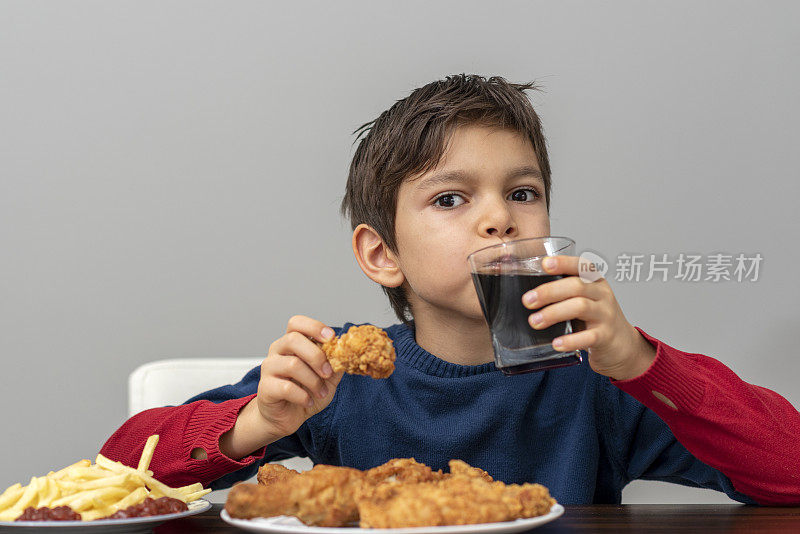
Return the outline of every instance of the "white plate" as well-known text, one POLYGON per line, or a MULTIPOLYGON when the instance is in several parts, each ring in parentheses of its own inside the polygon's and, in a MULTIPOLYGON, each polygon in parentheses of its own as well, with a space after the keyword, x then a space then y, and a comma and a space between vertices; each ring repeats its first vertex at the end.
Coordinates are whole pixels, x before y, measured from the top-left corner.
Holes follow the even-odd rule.
POLYGON ((153 516, 122 519, 102 519, 91 521, 24 521, 0 522, 0 528, 31 529, 52 529, 53 531, 86 532, 93 534, 116 534, 140 532, 150 532, 154 527, 163 522, 196 514, 206 511, 211 507, 211 503, 203 499, 199 499, 187 504, 188 510, 183 512, 153 516))
POLYGON ((554 520, 564 514, 564 507, 559 504, 554 504, 549 513, 538 517, 505 522, 432 527, 423 527, 388 529, 371 529, 352 527, 335 528, 331 527, 313 527, 302 524, 296 517, 280 516, 268 518, 242 519, 232 519, 223 508, 220 515, 225 522, 248 531, 278 534, 355 534, 371 530, 376 530, 381 533, 392 534, 414 534, 427 533, 456 534, 491 533, 495 534, 519 532, 534 528, 554 520))

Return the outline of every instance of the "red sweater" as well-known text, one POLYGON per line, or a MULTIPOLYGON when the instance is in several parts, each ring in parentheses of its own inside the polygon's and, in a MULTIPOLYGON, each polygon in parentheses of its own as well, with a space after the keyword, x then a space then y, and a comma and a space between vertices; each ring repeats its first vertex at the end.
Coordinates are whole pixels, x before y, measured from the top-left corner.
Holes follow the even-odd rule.
MULTIPOLYGON (((610 382, 654 412, 666 423, 678 441, 696 458, 726 475, 737 491, 764 505, 800 505, 800 414, 788 401, 773 391, 744 382, 722 363, 704 355, 682 352, 638 330, 656 349, 656 359, 645 373, 631 380, 610 382)), ((229 459, 219 451, 219 437, 232 428, 240 409, 253 398, 253 394, 216 403, 202 400, 178 406, 149 409, 132 417, 110 437, 101 450, 102 455, 135 467, 148 435, 160 434, 160 442, 150 466, 156 477, 171 485, 183 485, 199 481, 205 486, 218 478, 260 461, 267 451, 263 448, 240 460, 229 459), (203 448, 207 454, 207 460, 192 459, 190 455, 194 448, 203 448)), ((257 368, 247 375, 257 383, 257 368)))

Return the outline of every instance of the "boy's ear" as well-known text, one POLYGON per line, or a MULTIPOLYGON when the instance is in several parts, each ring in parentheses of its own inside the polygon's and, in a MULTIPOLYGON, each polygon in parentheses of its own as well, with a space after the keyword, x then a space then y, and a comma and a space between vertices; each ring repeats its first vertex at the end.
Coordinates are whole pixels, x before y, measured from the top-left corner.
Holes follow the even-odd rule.
POLYGON ((375 230, 367 224, 360 224, 354 229, 352 240, 352 246, 357 261, 363 272, 372 280, 386 287, 399 287, 405 280, 404 275, 400 269, 395 254, 388 248, 375 230))

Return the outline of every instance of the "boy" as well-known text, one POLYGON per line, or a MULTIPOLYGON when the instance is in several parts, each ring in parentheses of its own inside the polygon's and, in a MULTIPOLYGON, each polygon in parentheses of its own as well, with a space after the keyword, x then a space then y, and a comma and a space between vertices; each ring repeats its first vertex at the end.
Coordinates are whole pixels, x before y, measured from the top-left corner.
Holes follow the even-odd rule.
POLYGON ((172 485, 200 482, 218 490, 253 475, 261 463, 308 455, 313 462, 368 469, 395 457, 413 457, 435 469, 445 468, 450 458, 462 459, 507 483, 540 482, 561 503, 619 503, 623 486, 640 477, 716 489, 743 503, 800 504, 800 413, 773 391, 746 384, 717 360, 676 350, 628 323, 605 279, 586 284, 577 277, 577 257, 553 257, 547 272, 566 276, 522 295, 534 329, 569 319, 583 319, 587 329, 553 341, 558 350, 588 349, 588 358, 580 366, 507 377, 495 368, 488 328, 483 318, 466 260, 468 253, 500 241, 549 235, 550 168, 541 124, 524 91, 535 86, 510 84, 502 78, 459 75, 425 85, 358 130, 363 137, 352 161, 342 207, 353 227, 352 247, 362 271, 385 290, 401 323, 386 329, 397 350, 396 370, 387 380, 334 373, 314 340, 323 341, 338 332, 309 317, 291 317, 286 334, 272 344, 266 359, 239 382, 200 394, 181 406, 157 408, 133 416, 106 442, 102 454, 133 466, 148 435, 158 433, 162 443, 150 465, 156 476, 172 485))

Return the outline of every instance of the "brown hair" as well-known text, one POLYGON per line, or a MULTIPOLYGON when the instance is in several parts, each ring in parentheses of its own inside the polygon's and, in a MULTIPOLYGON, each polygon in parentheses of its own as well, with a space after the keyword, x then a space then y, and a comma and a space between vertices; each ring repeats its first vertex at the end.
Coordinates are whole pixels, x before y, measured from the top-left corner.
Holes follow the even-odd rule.
MULTIPOLYGON (((546 205, 549 211, 550 195, 550 169, 545 139, 540 120, 524 91, 541 89, 533 83, 513 84, 498 76, 487 78, 477 75, 458 74, 449 76, 416 89, 407 97, 398 101, 378 117, 355 130, 356 142, 366 133, 359 144, 352 159, 344 197, 341 204, 341 213, 350 219, 352 229, 363 223, 372 227, 391 251, 396 251, 395 219, 397 194, 401 184, 406 178, 429 171, 437 166, 447 147, 447 142, 456 127, 466 124, 479 124, 511 129, 526 135, 531 140, 544 181, 546 205)), ((413 319, 407 297, 403 288, 383 287, 398 318, 407 324, 413 319)))

